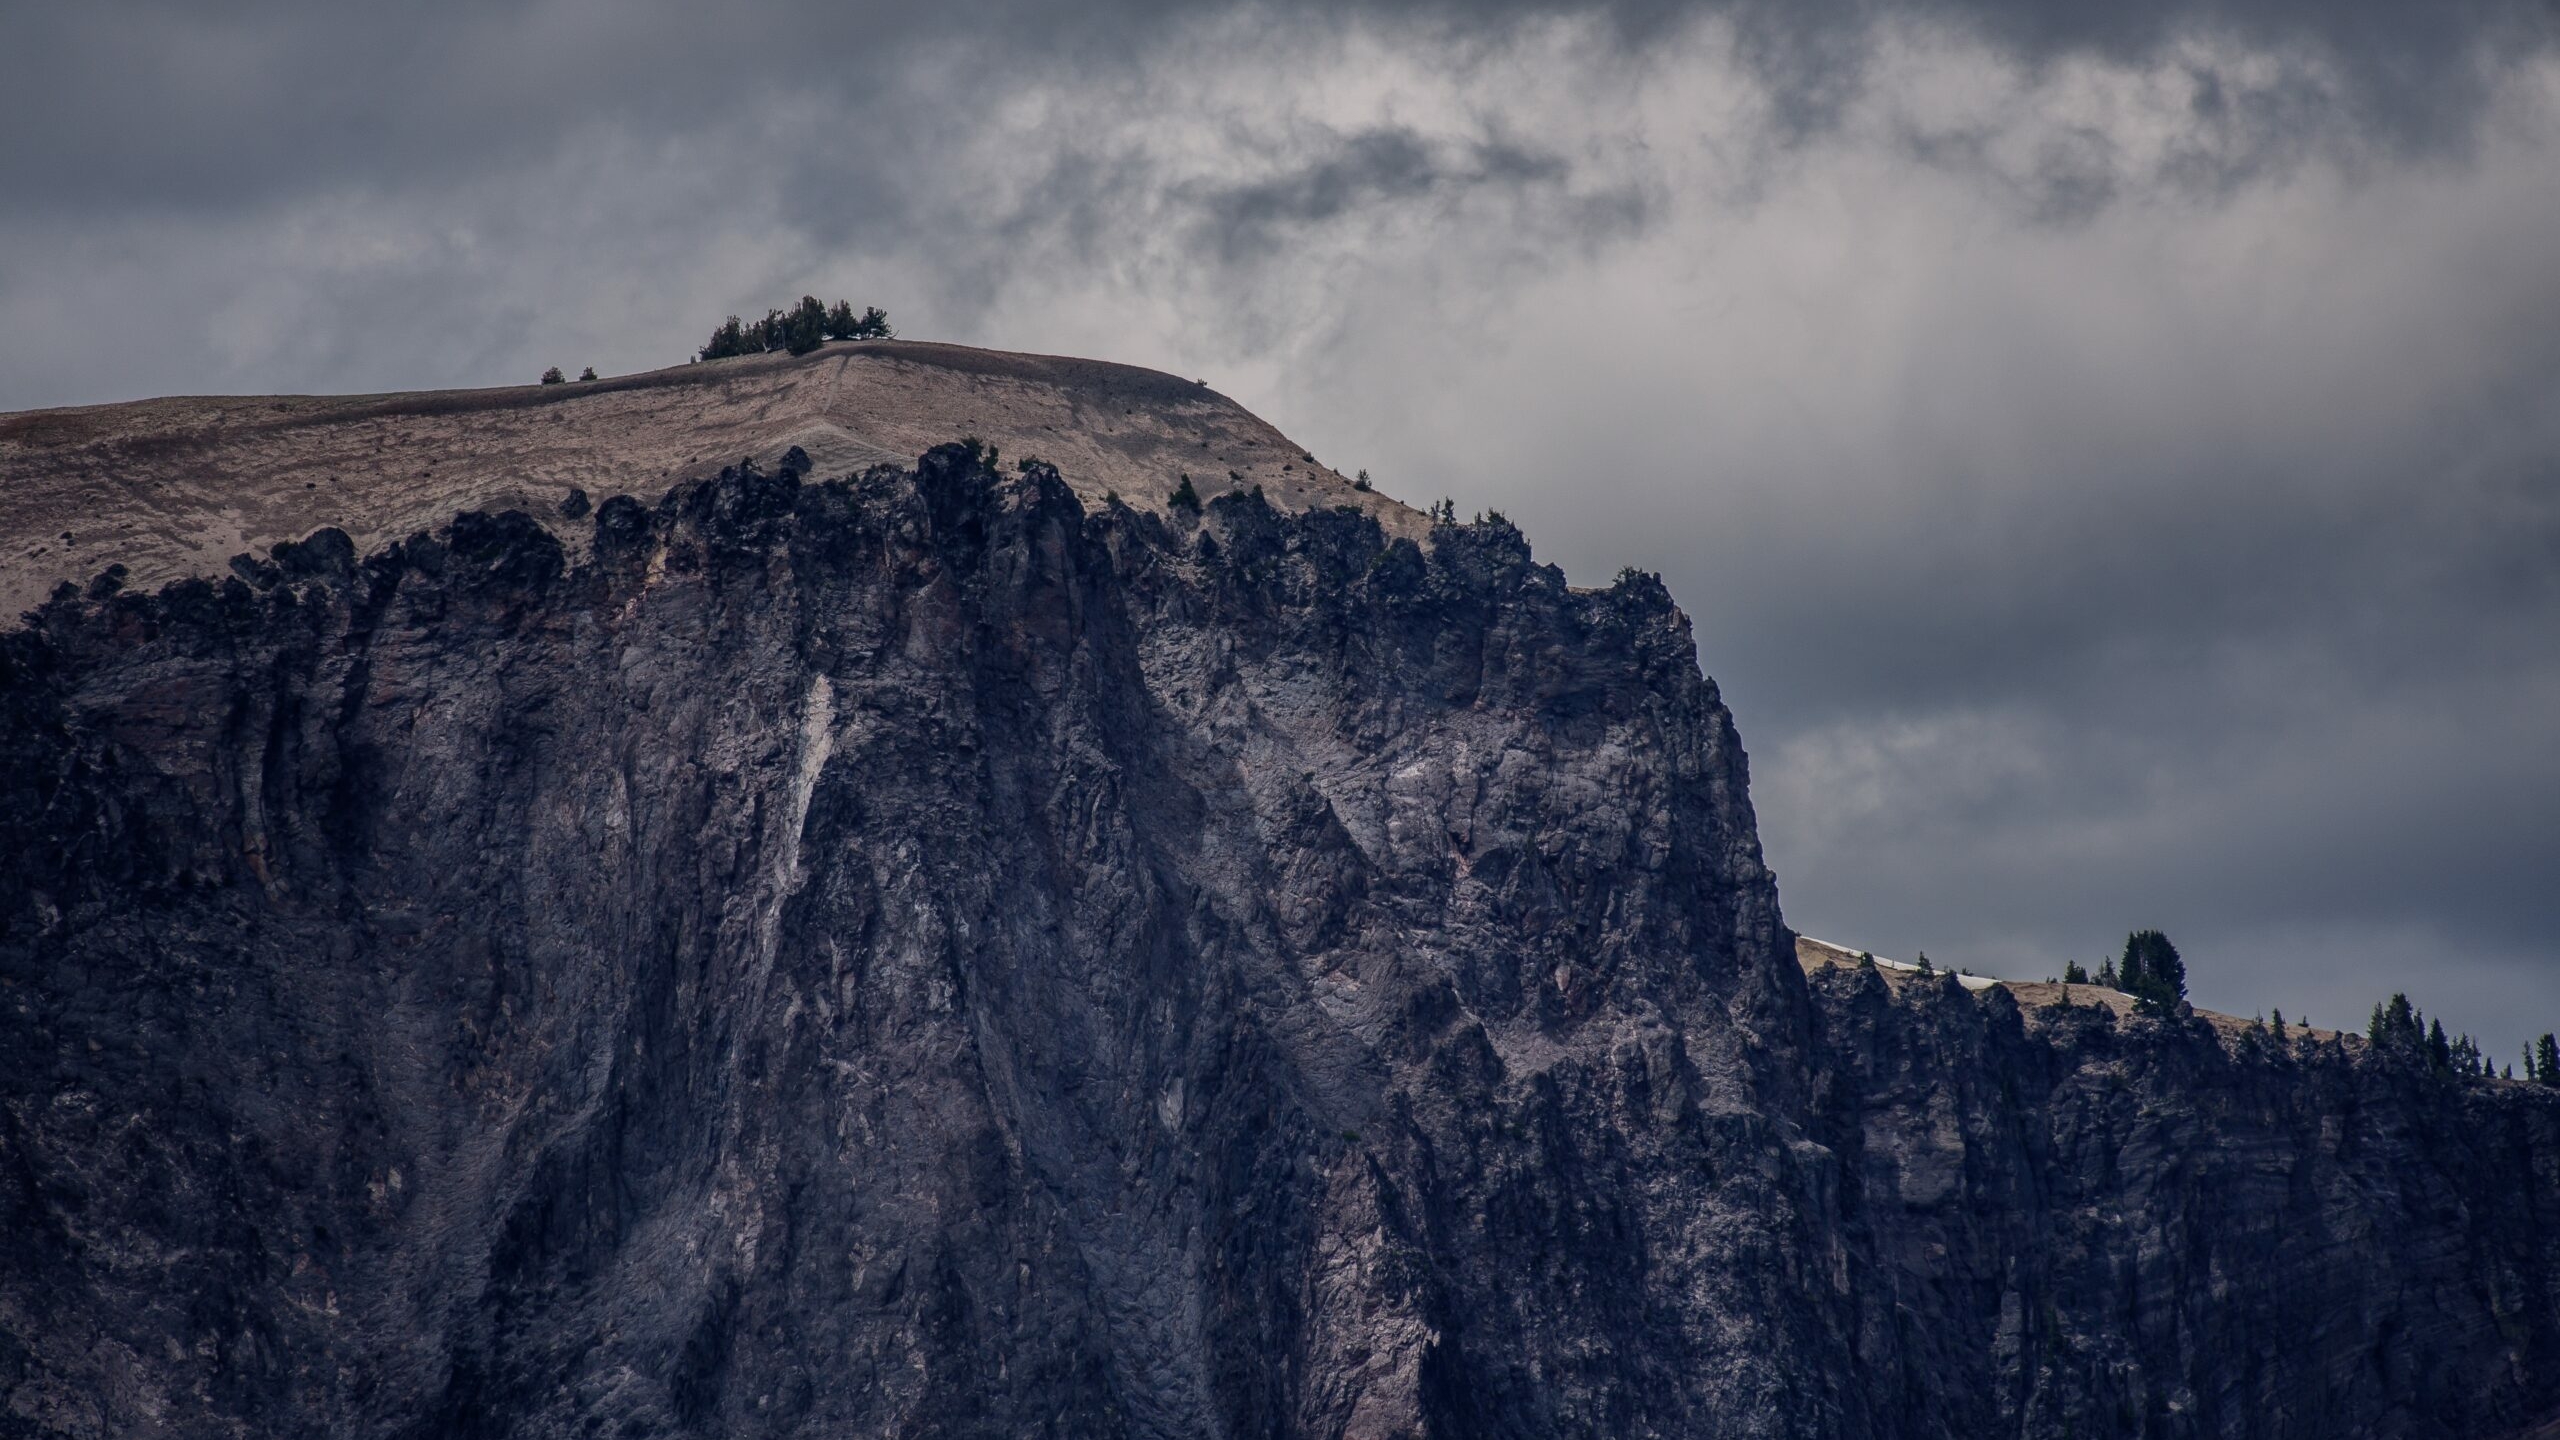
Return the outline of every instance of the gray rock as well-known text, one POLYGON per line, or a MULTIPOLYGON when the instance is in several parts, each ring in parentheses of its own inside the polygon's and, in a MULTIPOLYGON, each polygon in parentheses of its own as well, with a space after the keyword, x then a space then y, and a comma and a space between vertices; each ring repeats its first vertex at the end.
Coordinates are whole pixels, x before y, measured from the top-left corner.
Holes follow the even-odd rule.
POLYGON ((1397 539, 1369 515, 1219 496, 1197 523, 1083 504, 1045 467, 999 477, 954 447, 825 484, 736 468, 647 504, 609 497, 572 546, 523 513, 474 514, 355 559, 319 537, 242 578, 50 601, 0 654, 0 1430, 49 1435, 2065 1436, 2489 1434, 2560 1408, 2553 1330, 2559 1105, 2518 1087, 2455 1087, 2341 1063, 2236 1065, 2185 1029, 2048 1025, 1959 992, 1905 999, 1799 972, 1755 834, 1742 747, 1659 581, 1575 592, 1500 519, 1397 539))
POLYGON ((1820 1124, 1850 1178, 1839 1224, 1858 1304, 1859 1368, 1896 1391, 1900 1413, 1877 1433, 1924 1435, 2518 1435, 2560 1405, 2560 1091, 2522 1084, 2436 1075, 2330 1039, 2228 1040, 2201 1018, 2118 1021, 2099 1006, 2020 1008, 2004 988, 1975 995, 1837 966, 1813 976, 1820 1124))

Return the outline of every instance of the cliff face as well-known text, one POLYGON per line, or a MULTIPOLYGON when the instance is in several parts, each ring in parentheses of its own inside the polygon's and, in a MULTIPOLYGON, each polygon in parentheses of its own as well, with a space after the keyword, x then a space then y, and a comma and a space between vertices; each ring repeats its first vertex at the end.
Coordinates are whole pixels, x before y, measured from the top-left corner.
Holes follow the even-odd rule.
POLYGON ((1839 1223, 1854 1266, 1860 1367, 1898 1395, 1888 1433, 1922 1435, 2496 1436, 2518 1433, 2560 1405, 2560 1096, 2523 1084, 2455 1080, 2309 1035, 2219 1034, 2202 1019, 2122 1021, 2094 1003, 2022 1010, 2005 987, 1970 996, 1949 976, 1902 980, 1843 966, 1815 971, 1819 1127, 1852 1177, 1839 1223))
POLYGON ((1098 1434, 1817 1433, 1800 1388, 1825 1319, 1790 1302, 1836 1268, 1806 1207, 1790 1065, 1802 1017, 1729 723, 1658 583, 1572 594, 1501 524, 1442 528, 1428 553, 1351 513, 1282 517, 1251 497, 1217 501, 1205 525, 1080 504, 1047 472, 996 478, 954 446, 847 485, 744 473, 598 509, 586 566, 524 516, 466 517, 362 560, 326 533, 243 580, 55 605, 8 643, 6 821, 6 1366, 17 1419, 64 1433, 731 1433, 1098 1434))
POLYGON ((57 599, 0 653, 0 1428, 62 1435, 2424 1435, 2450 1415, 2519 1426, 2554 1409, 2556 1107, 2516 1087, 2457 1089, 2329 1062, 2237 1064, 2191 1032, 2017 1016, 2013 1003, 1802 977, 1758 851, 1740 744, 1658 581, 1575 593, 1498 519, 1403 540, 1365 513, 1220 497, 1201 519, 1082 502, 1046 468, 997 475, 956 445, 843 481, 738 469, 574 518, 472 514, 367 553, 327 530, 225 580, 57 599))

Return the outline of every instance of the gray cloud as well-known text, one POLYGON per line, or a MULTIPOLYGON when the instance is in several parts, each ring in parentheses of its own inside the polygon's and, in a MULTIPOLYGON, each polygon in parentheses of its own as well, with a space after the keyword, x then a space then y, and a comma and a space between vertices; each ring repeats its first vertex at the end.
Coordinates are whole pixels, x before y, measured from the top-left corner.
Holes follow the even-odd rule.
MULTIPOLYGON (((870 122, 1073 73, 1099 84, 1127 75, 1167 34, 1221 15, 1221 8, 1156 0, 1092 0, 1072 6, 969 0, 931 6, 796 0, 704 7, 659 0, 519 6, 472 0, 425 9, 392 5, 321 6, 277 0, 182 5, 132 0, 72 7, 18 7, 0 74, 0 183, 19 205, 234 209, 317 187, 452 180, 543 150, 593 125, 670 135, 782 96, 814 97, 870 122), (920 84, 912 68, 928 55, 941 85, 920 84)), ((2463 146, 2501 76, 2551 50, 2560 16, 2549 0, 2454 0, 2420 7, 2380 0, 2171 0, 2106 6, 2039 0, 1930 0, 1895 8, 1842 0, 1274 0, 1246 11, 1264 25, 1316 32, 1356 25, 1393 27, 1454 53, 1514 26, 1591 16, 1622 46, 1641 48, 1704 18, 1727 26, 1785 129, 1802 133, 1832 126, 1871 80, 1880 48, 1915 27, 1958 33, 2039 69, 2087 58, 2126 66, 2183 65, 2191 81, 2194 125, 2220 142, 2187 158, 2202 170, 2327 138, 2401 149, 2463 146)))
POLYGON ((1843 3, 1078 5, 702 6, 458 5, 425 12, 274 5, 56 7, 13 17, 0 75, 0 409, 211 389, 348 390, 522 381, 550 363, 623 371, 679 360, 717 317, 813 291, 886 304, 910 334, 1112 357, 1215 378, 1338 465, 1371 467, 1392 494, 1504 508, 1581 581, 1636 563, 1665 571, 1743 725, 1790 918, 1829 938, 2039 975, 2154 923, 2186 943, 2207 1002, 2346 1020, 2395 987, 2499 1047, 2560 1022, 2559 758, 2546 737, 2560 706, 2560 193, 2551 5, 2204 0, 2116 7, 1963 0, 1891 8, 1843 3))
POLYGON ((1340 136, 1328 135, 1318 157, 1281 173, 1239 182, 1195 182, 1176 188, 1172 199, 1195 210, 1213 251, 1224 261, 1267 257, 1299 230, 1384 205, 1409 205, 1456 188, 1495 186, 1513 190, 1559 184, 1570 172, 1562 159, 1503 141, 1480 141, 1460 147, 1438 147, 1407 127, 1383 125, 1340 136))

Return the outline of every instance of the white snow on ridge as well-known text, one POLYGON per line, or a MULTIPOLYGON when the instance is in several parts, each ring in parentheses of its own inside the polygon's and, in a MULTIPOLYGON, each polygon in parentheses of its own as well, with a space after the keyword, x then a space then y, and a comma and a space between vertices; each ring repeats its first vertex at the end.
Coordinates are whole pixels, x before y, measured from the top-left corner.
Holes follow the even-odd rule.
MULTIPOLYGON (((1849 961, 1855 961, 1863 954, 1870 955, 1878 967, 1909 973, 1920 973, 1918 964, 1904 962, 1819 940, 1813 937, 1799 935, 1799 939, 1828 950, 1849 961)), ((1964 988, 1974 991, 1989 990, 2002 982, 1998 979, 1962 973, 1957 973, 1956 978, 1964 988)), ((1938 973, 1948 973, 1942 967, 1938 973)))

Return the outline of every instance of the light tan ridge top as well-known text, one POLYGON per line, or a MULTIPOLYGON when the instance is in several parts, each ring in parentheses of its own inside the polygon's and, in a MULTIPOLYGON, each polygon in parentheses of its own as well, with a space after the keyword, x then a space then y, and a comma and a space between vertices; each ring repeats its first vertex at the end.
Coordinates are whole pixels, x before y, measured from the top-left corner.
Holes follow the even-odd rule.
POLYGON ((1187 472, 1202 499, 1259 485, 1271 503, 1289 511, 1350 504, 1376 516, 1390 533, 1422 537, 1426 518, 1317 464, 1275 428, 1203 384, 1135 366, 908 341, 834 343, 803 357, 767 355, 693 364, 593 382, 345 397, 184 397, 0 415, 0 628, 65 580, 83 582, 113 562, 127 565, 133 587, 226 573, 229 557, 337 525, 363 550, 446 523, 457 510, 525 509, 576 545, 589 527, 559 521, 558 506, 577 487, 596 501, 626 493, 652 504, 672 485, 750 457, 769 468, 794 444, 808 453, 820 478, 912 458, 933 445, 973 435, 999 447, 1003 468, 1028 455, 1051 461, 1090 507, 1114 491, 1131 505, 1162 511, 1187 472))
MULTIPOLYGON (((2133 995, 2089 982, 2065 984, 2053 981, 2008 980, 1964 974, 1942 966, 1940 975, 1952 974, 1970 992, 2004 987, 2022 1006, 2030 1010, 2062 1004, 2106 1007, 2122 1019, 2137 1014, 2133 995)), ((1796 959, 1808 974, 1827 967, 1850 967, 1859 965, 1863 952, 1801 935, 1796 940, 1796 959)), ((2237 1016, 2198 1009, 2194 1013, 2227 1039, 2234 1039, 2252 1023, 2237 1016)), ((1917 968, 1908 963, 1873 956, 1887 984, 1897 987, 1918 981, 1917 968)), ((2324 1044, 2337 1038, 2338 1031, 2308 1028, 2307 1034, 2324 1044)), ((2351 1047, 2364 1044, 2362 1037, 2350 1034, 2346 1037, 2351 1047)), ((2305 1027, 2296 1024, 2287 1031, 2297 1037, 2307 1032, 2305 1027)))

